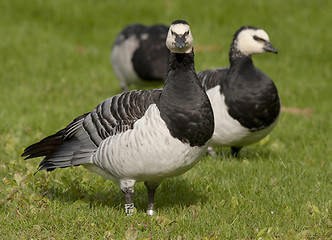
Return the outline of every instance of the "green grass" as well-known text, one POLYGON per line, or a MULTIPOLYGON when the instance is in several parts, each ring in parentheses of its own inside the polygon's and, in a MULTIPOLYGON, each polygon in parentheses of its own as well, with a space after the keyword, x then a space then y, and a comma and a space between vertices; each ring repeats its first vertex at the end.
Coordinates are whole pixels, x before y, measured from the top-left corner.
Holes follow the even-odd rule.
POLYGON ((0 155, 0 239, 221 239, 329 239, 332 233, 332 133, 331 124, 332 34, 330 30, 332 2, 327 0, 233 1, 129 1, 86 1, 1 0, 0 5, 0 67, 0 155), (206 157, 195 167, 184 175, 163 181, 156 194, 156 215, 151 218, 146 216, 147 200, 144 184, 135 184, 135 205, 138 213, 133 217, 125 217, 123 209, 124 200, 119 188, 112 183, 81 167, 60 169, 50 173, 43 172, 33 175, 41 159, 25 161, 19 157, 26 146, 62 128, 78 115, 91 110, 102 100, 120 92, 120 88, 109 64, 110 51, 114 38, 125 25, 133 22, 170 24, 174 19, 185 19, 190 23, 196 46, 219 46, 216 51, 196 51, 196 71, 228 65, 228 49, 235 31, 242 25, 254 25, 265 29, 268 33, 272 43, 279 51, 279 55, 265 54, 254 57, 255 64, 271 76, 278 88, 284 108, 312 109, 312 114, 283 112, 276 128, 271 135, 259 143, 242 149, 239 160, 228 157, 229 149, 223 149, 217 158, 206 157))

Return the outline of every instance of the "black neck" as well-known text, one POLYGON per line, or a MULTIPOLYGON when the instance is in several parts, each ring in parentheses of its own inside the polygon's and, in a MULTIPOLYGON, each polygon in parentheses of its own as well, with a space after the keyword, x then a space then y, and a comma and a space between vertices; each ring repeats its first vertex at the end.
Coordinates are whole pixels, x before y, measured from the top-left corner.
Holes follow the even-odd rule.
POLYGON ((246 127, 252 131, 263 129, 273 123, 279 114, 280 104, 276 87, 270 78, 254 66, 251 56, 243 54, 242 52, 238 51, 235 45, 231 47, 231 50, 229 56, 231 66, 227 76, 223 82, 223 87, 221 91, 225 98, 225 102, 228 108, 228 112, 230 116, 240 122, 242 126, 246 127))
POLYGON ((168 74, 175 70, 175 71, 181 69, 190 69, 191 71, 195 71, 194 64, 194 54, 193 50, 189 53, 179 53, 169 52, 169 55, 167 65, 167 72, 168 74))
POLYGON ((228 74, 226 78, 222 80, 222 84, 223 88, 219 91, 224 92, 228 90, 225 89, 229 89, 228 91, 234 91, 238 88, 243 88, 243 84, 244 84, 249 87, 253 87, 255 86, 247 85, 250 80, 252 80, 256 81, 257 79, 255 76, 255 68, 252 59, 250 55, 247 55, 238 50, 237 50, 236 46, 232 46, 229 55, 230 64, 230 68, 228 74), (237 86, 234 84, 241 84, 237 87, 234 86, 237 86))
POLYGON ((176 102, 184 100, 187 101, 187 100, 184 96, 185 92, 191 93, 196 91, 201 92, 201 85, 196 74, 194 63, 194 53, 193 51, 189 53, 182 53, 184 54, 170 52, 169 55, 167 67, 167 73, 165 78, 164 89, 167 90, 170 95, 172 95, 172 99, 176 102))
POLYGON ((229 55, 230 66, 232 67, 234 65, 246 63, 244 64, 253 64, 252 61, 252 59, 250 55, 247 55, 237 49, 237 47, 236 43, 233 43, 230 50, 229 55))
POLYGON ((200 83, 196 74, 194 64, 194 54, 193 52, 181 54, 171 52, 168 59, 167 73, 163 90, 158 106, 162 117, 166 124, 172 136, 193 146, 201 146, 205 144, 212 135, 214 127, 213 114, 211 106, 207 96, 200 83))

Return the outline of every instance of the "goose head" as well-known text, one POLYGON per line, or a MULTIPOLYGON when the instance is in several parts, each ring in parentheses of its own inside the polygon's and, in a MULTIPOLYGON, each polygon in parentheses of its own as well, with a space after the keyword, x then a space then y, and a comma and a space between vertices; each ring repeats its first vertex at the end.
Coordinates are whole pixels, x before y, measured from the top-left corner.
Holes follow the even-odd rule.
POLYGON ((250 55, 259 53, 270 52, 277 54, 278 52, 272 45, 269 38, 268 34, 262 29, 261 29, 254 27, 248 26, 244 26, 238 30, 234 36, 233 45, 235 45, 236 50, 246 55, 250 55))
POLYGON ((192 51, 193 45, 193 37, 191 33, 189 25, 186 21, 180 20, 175 20, 171 25, 169 29, 166 41, 166 45, 168 49, 172 52, 177 53, 189 53, 192 51))

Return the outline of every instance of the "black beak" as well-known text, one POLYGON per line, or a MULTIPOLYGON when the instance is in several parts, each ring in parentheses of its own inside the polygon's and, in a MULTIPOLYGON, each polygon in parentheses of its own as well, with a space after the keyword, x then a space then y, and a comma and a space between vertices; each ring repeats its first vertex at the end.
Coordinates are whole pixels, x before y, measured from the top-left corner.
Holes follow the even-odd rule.
POLYGON ((264 51, 269 52, 271 52, 277 54, 278 52, 272 45, 270 42, 265 42, 264 51))
POLYGON ((180 35, 176 36, 175 41, 175 46, 180 49, 184 48, 186 45, 186 37, 184 35, 178 36, 180 35))

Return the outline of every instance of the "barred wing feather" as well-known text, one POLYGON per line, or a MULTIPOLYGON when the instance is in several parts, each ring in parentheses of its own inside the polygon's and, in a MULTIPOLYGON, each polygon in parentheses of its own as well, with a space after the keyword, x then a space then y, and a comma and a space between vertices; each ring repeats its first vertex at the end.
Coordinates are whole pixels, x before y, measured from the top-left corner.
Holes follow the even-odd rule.
POLYGON ((157 102, 161 92, 160 88, 155 90, 136 90, 116 95, 102 102, 91 112, 80 116, 72 121, 67 127, 52 135, 26 148, 22 155, 27 159, 41 156, 45 156, 39 167, 38 171, 45 169, 51 171, 59 167, 60 168, 88 163, 91 156, 97 149, 100 143, 104 140, 109 137, 133 128, 134 123, 143 116, 150 105, 157 102))

